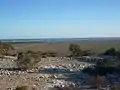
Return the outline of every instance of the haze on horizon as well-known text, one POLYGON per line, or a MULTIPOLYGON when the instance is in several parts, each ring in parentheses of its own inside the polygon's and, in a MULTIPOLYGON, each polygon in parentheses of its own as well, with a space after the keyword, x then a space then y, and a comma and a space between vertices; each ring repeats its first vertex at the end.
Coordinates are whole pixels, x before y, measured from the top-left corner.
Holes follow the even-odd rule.
POLYGON ((118 0, 0 0, 0 39, 5 39, 26 38, 69 38, 88 37, 119 37, 120 35, 120 1, 118 0))

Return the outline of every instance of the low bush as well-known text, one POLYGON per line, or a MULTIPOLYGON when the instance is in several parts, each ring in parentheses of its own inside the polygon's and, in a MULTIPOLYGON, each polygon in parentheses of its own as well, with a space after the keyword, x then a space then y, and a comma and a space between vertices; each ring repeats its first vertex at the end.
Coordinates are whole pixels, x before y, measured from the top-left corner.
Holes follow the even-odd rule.
POLYGON ((22 87, 18 87, 14 90, 28 90, 28 87, 26 86, 20 86, 22 87))

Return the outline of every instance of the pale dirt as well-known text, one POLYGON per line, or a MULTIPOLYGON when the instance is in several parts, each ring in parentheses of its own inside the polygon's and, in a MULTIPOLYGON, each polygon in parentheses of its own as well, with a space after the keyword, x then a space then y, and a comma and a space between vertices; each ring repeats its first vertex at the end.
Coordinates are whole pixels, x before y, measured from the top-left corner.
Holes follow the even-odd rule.
MULTIPOLYGON (((7 90, 7 88, 14 88, 18 86, 29 86, 30 88, 29 90, 48 90, 44 88, 46 86, 46 82, 53 80, 50 78, 44 78, 43 76, 43 79, 40 75, 40 73, 29 73, 31 74, 27 74, 13 75, 0 75, 0 90, 7 90), (34 89, 30 89, 32 88, 36 88, 34 89)), ((42 59, 42 61, 38 63, 37 67, 42 67, 48 65, 62 65, 62 64, 66 65, 70 64, 77 63, 77 62, 70 61, 65 59, 60 60, 59 58, 58 60, 55 58, 48 58, 46 59, 42 59)), ((10 62, 5 64, 12 64, 10 63, 14 64, 13 63, 12 61, 8 61, 10 62)), ((4 62, 8 62, 6 61, 4 60, 4 62)))

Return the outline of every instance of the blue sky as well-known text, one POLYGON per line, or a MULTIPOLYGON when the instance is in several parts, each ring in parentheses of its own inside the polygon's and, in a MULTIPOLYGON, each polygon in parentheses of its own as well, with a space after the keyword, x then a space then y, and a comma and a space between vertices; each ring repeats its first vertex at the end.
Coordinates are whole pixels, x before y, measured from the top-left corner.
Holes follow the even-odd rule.
POLYGON ((0 38, 10 39, 11 38, 66 38, 91 37, 119 37, 120 35, 120 0, 0 0, 0 38))

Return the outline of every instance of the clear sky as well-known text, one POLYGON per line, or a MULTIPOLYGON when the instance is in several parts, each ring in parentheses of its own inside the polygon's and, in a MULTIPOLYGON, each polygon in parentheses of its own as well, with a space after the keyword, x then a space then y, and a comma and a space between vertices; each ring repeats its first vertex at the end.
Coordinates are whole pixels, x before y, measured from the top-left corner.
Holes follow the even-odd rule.
POLYGON ((0 38, 10 39, 11 38, 65 38, 71 37, 69 38, 77 37, 75 38, 82 37, 119 37, 120 35, 120 0, 0 0, 0 38))

